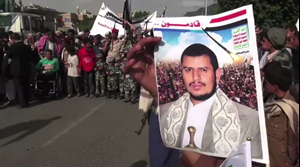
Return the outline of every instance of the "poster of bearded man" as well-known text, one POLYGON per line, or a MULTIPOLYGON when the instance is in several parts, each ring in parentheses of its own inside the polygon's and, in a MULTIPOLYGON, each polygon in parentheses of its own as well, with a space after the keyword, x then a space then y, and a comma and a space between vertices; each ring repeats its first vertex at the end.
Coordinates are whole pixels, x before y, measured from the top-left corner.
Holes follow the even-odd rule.
POLYGON ((218 157, 227 157, 235 149, 249 138, 251 139, 251 149, 253 161, 261 163, 268 164, 269 160, 262 89, 256 43, 255 29, 252 6, 251 5, 213 16, 204 16, 173 18, 156 18, 154 25, 154 35, 162 38, 162 42, 156 47, 155 60, 159 99, 159 117, 162 140, 167 147, 218 157))

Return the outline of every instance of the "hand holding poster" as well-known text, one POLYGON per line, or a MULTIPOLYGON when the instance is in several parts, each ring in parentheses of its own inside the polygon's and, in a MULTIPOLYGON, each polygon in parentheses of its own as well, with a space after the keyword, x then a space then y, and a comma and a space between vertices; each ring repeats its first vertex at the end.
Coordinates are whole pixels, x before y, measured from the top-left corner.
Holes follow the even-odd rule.
POLYGON ((165 145, 172 148, 218 157, 226 157, 241 144, 246 142, 247 138, 251 138, 251 145, 252 157, 254 161, 267 164, 269 163, 268 149, 261 87, 260 72, 257 53, 255 29, 252 6, 247 6, 229 12, 214 16, 203 16, 179 18, 156 18, 154 25, 154 35, 162 37, 162 41, 155 55, 155 60, 159 99, 159 116, 162 139, 165 145))

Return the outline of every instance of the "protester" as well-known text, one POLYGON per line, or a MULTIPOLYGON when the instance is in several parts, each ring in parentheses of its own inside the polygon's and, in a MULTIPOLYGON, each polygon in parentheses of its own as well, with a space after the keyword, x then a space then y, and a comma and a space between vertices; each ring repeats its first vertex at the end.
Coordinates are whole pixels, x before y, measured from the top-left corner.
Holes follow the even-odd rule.
POLYGON ((43 74, 47 74, 46 76, 48 75, 57 73, 59 70, 59 63, 58 59, 53 56, 53 51, 49 49, 45 51, 45 57, 39 61, 39 62, 36 66, 36 68, 42 72, 43 74))
POLYGON ((54 57, 56 57, 60 56, 61 53, 63 48, 62 49, 62 44, 61 42, 56 36, 54 32, 50 31, 51 32, 47 32, 44 36, 40 38, 38 47, 38 52, 40 55, 44 55, 45 50, 49 49, 53 51, 54 57))
POLYGON ((291 49, 292 47, 293 58, 292 63, 293 61, 293 69, 294 77, 293 84, 290 91, 291 91, 292 95, 296 98, 296 102, 300 103, 299 102, 299 32, 295 28, 292 32, 291 29, 288 29, 288 39, 290 46, 291 49))
POLYGON ((10 47, 7 53, 7 58, 11 59, 10 66, 10 72, 14 79, 14 80, 16 87, 17 95, 19 100, 19 104, 18 108, 21 108, 28 107, 29 103, 30 92, 30 86, 31 64, 33 58, 32 56, 32 52, 31 48, 23 43, 19 34, 16 33, 12 34, 11 39, 13 43, 10 47))
POLYGON ((299 155, 298 150, 299 152, 299 114, 297 117, 297 113, 299 113, 299 105, 295 101, 294 97, 290 94, 289 89, 292 84, 293 78, 291 71, 285 68, 283 68, 279 62, 272 62, 264 68, 264 74, 266 85, 267 90, 271 95, 265 104, 266 120, 268 139, 270 159, 270 165, 273 166, 283 165, 292 166, 296 165, 299 155))
POLYGON ((79 87, 80 72, 78 67, 79 63, 79 60, 76 54, 76 51, 74 46, 72 45, 68 45, 66 49, 68 51, 69 55, 67 60, 67 64, 66 65, 68 69, 68 76, 67 80, 68 86, 68 98, 70 98, 74 95, 73 93, 73 89, 75 88, 77 95, 78 98, 80 95, 80 85, 79 87))
POLYGON ((265 51, 268 51, 269 55, 265 55, 262 59, 264 59, 268 64, 268 62, 277 61, 281 63, 284 67, 289 69, 289 70, 293 71, 292 57, 290 53, 285 49, 286 39, 286 30, 279 28, 273 27, 275 28, 271 28, 267 31, 263 32, 263 37, 262 46, 265 51))
POLYGON ((107 57, 120 58, 121 58, 121 54, 120 51, 122 46, 122 42, 118 39, 118 36, 119 30, 115 29, 113 29, 111 33, 111 39, 109 39, 107 40, 105 45, 103 49, 104 52, 107 53, 107 57))
POLYGON ((94 82, 95 74, 94 69, 96 62, 96 56, 92 48, 92 41, 88 38, 83 38, 84 48, 81 48, 78 53, 79 63, 79 69, 81 69, 83 73, 84 81, 84 85, 85 89, 86 97, 92 97, 92 99, 95 95, 94 93, 95 89, 94 82))

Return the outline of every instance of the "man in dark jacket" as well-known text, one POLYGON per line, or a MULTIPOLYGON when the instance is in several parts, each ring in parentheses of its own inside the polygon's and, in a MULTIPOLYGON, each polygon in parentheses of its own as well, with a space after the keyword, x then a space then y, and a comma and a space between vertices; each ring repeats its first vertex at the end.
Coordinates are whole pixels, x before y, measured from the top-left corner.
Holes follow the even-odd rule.
POLYGON ((16 87, 17 94, 18 96, 19 104, 18 108, 21 108, 28 107, 29 102, 30 84, 31 67, 32 57, 32 52, 31 48, 23 43, 19 34, 15 33, 13 33, 11 38, 13 43, 10 47, 7 53, 7 56, 10 62, 10 72, 11 76, 13 76, 16 87))

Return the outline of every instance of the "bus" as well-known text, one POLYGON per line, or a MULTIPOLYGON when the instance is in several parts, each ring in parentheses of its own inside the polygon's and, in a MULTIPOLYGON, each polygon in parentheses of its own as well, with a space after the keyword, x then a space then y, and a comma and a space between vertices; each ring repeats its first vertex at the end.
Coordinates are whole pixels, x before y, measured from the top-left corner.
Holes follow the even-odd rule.
POLYGON ((43 23, 41 16, 33 14, 25 13, 20 13, 10 12, 8 13, 0 13, 0 29, 1 29, 7 32, 10 31, 24 35, 27 35, 28 33, 37 32, 41 32, 44 26, 43 23))

